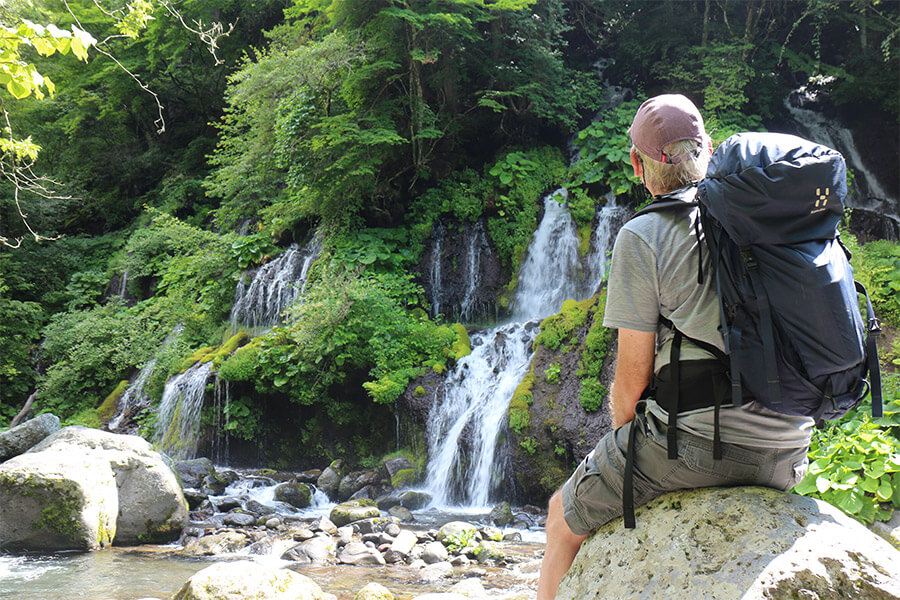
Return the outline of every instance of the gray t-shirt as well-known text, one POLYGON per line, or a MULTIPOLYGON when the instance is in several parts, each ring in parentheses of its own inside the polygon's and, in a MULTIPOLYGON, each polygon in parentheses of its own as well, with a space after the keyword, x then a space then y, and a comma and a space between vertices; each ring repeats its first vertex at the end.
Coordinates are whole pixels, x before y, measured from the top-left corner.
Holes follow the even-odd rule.
MULTIPOLYGON (((656 372, 669 362, 669 354, 673 333, 659 322, 659 315, 666 317, 685 335, 714 345, 724 351, 724 342, 718 328, 720 319, 708 251, 702 252, 703 284, 698 283, 699 252, 695 224, 698 210, 686 208, 645 214, 626 223, 617 236, 610 266, 604 326, 656 333, 656 354, 654 367, 656 372)), ((809 443, 813 419, 784 415, 769 410, 754 401, 738 407, 721 408, 720 433, 723 441, 736 444, 785 448, 805 446, 809 443)), ((713 408, 706 408, 679 414, 678 428, 708 439, 713 439, 713 408)), ((684 340, 681 349, 681 360, 693 360, 711 358, 708 352, 684 340)), ((666 411, 651 399, 647 409, 663 421, 668 421, 666 411)), ((684 197, 689 199, 696 189, 686 190, 684 197)))

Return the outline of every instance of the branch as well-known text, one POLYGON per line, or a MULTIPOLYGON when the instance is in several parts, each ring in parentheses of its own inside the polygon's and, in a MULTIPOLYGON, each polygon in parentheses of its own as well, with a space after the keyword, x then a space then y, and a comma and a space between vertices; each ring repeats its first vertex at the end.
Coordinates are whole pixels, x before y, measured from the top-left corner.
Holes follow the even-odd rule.
POLYGON ((188 31, 197 35, 207 46, 215 61, 216 66, 224 64, 224 61, 218 57, 216 53, 218 49, 218 40, 231 34, 237 21, 230 23, 227 32, 222 23, 213 21, 206 29, 201 19, 194 19, 194 27, 189 26, 182 15, 172 7, 170 0, 160 0, 160 5, 172 16, 179 20, 183 27, 188 31))
POLYGON ((18 425, 24 418, 30 410, 32 405, 37 397, 39 391, 35 390, 28 398, 24 406, 20 412, 14 417, 10 423, 9 427, 10 429, 18 425))

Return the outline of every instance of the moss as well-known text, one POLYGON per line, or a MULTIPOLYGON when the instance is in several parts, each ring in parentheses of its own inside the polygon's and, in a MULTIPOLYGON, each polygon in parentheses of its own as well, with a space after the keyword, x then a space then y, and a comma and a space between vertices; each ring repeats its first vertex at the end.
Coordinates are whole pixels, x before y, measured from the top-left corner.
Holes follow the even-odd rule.
POLYGON ((471 342, 466 328, 460 323, 453 324, 453 329, 456 334, 456 340, 451 347, 451 351, 454 361, 457 361, 471 353, 471 342))
POLYGON ((424 387, 421 384, 414 389, 414 395, 417 397, 424 397, 426 394, 424 387))
POLYGON ((579 402, 586 411, 595 411, 599 409, 608 394, 608 390, 600 381, 603 364, 607 357, 611 338, 611 331, 602 325, 602 316, 605 309, 606 289, 596 297, 596 303, 592 310, 593 318, 591 325, 579 350, 579 365, 575 375, 580 378, 582 386, 579 395, 579 402))
POLYGON ((416 470, 412 468, 408 469, 404 469, 397 471, 391 479, 391 486, 396 489, 409 485, 416 478, 416 470))
POLYGON ((96 410, 97 417, 104 422, 108 422, 114 414, 120 399, 127 389, 130 383, 128 380, 122 380, 110 394, 106 398, 96 410))
POLYGON ((439 375, 443 374, 446 370, 446 366, 444 364, 440 363, 435 363, 432 367, 432 369, 435 373, 439 375))
POLYGON ((577 236, 579 240, 578 251, 579 257, 583 258, 590 252, 591 244, 592 228, 590 222, 586 225, 577 228, 577 236))
POLYGON ((509 422, 511 428, 519 435, 530 425, 530 406, 533 401, 532 389, 535 382, 535 376, 533 368, 524 377, 516 389, 510 402, 508 410, 509 422))
POLYGON ((556 350, 565 343, 571 343, 572 336, 588 319, 590 312, 597 300, 595 296, 579 302, 570 299, 565 301, 560 312, 545 319, 541 322, 540 331, 534 342, 534 347, 542 345, 552 350, 556 350))
MULTIPOLYGON (((211 359, 215 368, 219 369, 224 361, 228 359, 236 350, 250 342, 251 338, 247 332, 242 331, 230 337, 224 344, 223 343, 214 354, 211 359)), ((207 359, 202 362, 208 362, 207 359)))

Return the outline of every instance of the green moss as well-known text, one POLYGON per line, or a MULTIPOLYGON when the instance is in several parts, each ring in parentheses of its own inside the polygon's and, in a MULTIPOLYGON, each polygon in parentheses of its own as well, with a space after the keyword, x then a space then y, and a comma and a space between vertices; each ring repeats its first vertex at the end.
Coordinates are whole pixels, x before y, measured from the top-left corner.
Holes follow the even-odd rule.
POLYGON ((577 236, 579 240, 578 253, 579 257, 583 258, 590 252, 591 244, 592 228, 590 222, 588 224, 577 229, 577 236))
POLYGON ((127 380, 122 380, 113 391, 106 398, 96 410, 97 417, 104 422, 108 422, 115 413, 116 408, 120 399, 131 383, 127 380))
POLYGON ((535 377, 533 369, 523 377, 516 389, 510 402, 508 410, 509 422, 510 426, 517 434, 521 435, 522 431, 530 425, 530 406, 533 401, 532 389, 535 381, 535 377))
POLYGON ((466 328, 461 323, 455 323, 452 327, 456 335, 456 339, 451 347, 451 351, 454 361, 457 361, 471 353, 471 342, 466 328))
POLYGON ((534 341, 534 347, 542 345, 552 350, 556 350, 570 339, 587 320, 589 315, 597 300, 597 296, 578 302, 570 299, 565 301, 560 312, 545 319, 541 322, 540 332, 534 341))
POLYGON ((520 442, 520 446, 530 455, 534 455, 537 449, 538 445, 537 441, 531 437, 527 437, 520 442))
MULTIPOLYGON (((221 345, 212 358, 213 364, 216 369, 219 369, 224 362, 239 348, 247 344, 251 340, 251 336, 247 332, 241 331, 228 339, 225 343, 221 345)), ((208 360, 203 361, 208 363, 208 360)))
POLYGON ((592 310, 593 319, 588 332, 579 350, 580 358, 576 376, 580 378, 582 386, 579 395, 579 401, 584 409, 591 412, 599 409, 608 394, 608 390, 600 381, 603 364, 607 356, 611 339, 611 331, 602 325, 602 316, 605 310, 606 289, 597 296, 597 301, 592 310))
POLYGON ((446 370, 446 366, 444 364, 440 363, 435 363, 432 367, 432 369, 435 373, 439 375, 443 374, 446 370))
POLYGON ((178 374, 183 373, 199 361, 205 363, 212 359, 212 356, 218 347, 219 346, 208 346, 197 350, 182 359, 177 365, 173 373, 174 374, 178 374))
POLYGON ((414 389, 414 395, 417 397, 424 397, 426 393, 424 387, 420 385, 414 389))
POLYGON ((246 381, 251 382, 255 380, 261 342, 264 336, 259 336, 248 343, 238 348, 231 355, 223 355, 218 362, 217 367, 217 372, 220 377, 228 381, 246 381))
POLYGON ((406 486, 413 482, 416 476, 416 470, 412 468, 410 469, 402 469, 395 473, 391 480, 391 485, 396 489, 406 486))

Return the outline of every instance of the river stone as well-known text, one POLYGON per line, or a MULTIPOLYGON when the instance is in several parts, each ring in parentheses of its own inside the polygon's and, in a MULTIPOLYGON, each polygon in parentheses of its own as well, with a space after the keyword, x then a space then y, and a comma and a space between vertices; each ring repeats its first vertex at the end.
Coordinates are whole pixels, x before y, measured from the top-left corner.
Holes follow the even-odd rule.
POLYGON ((196 556, 207 555, 216 555, 236 552, 241 550, 250 544, 249 538, 245 534, 235 531, 226 531, 192 540, 186 544, 182 552, 183 554, 196 556))
POLYGON ((384 586, 376 582, 371 582, 358 591, 353 600, 394 600, 393 594, 384 586))
POLYGON ((406 530, 401 530, 399 534, 397 535, 384 555, 386 561, 390 563, 403 562, 409 557, 412 550, 416 545, 418 541, 417 536, 412 531, 406 530))
POLYGON ((386 565, 385 559, 377 549, 369 547, 361 542, 351 542, 344 546, 338 556, 338 562, 345 564, 356 565, 386 565))
POLYGON ((453 574, 453 567, 450 562, 443 561, 432 564, 430 564, 419 571, 419 576, 421 580, 432 583, 436 582, 453 574))
POLYGON ((877 521, 870 526, 873 531, 885 539, 895 547, 900 549, 900 510, 893 512, 891 519, 885 522, 877 521))
POLYGON ((491 541, 480 541, 474 551, 475 557, 481 565, 491 560, 501 560, 505 558, 503 551, 499 543, 491 541))
POLYGON ((0 548, 46 550, 91 550, 110 545, 116 533, 116 516, 119 511, 119 499, 114 474, 108 462, 97 457, 51 453, 24 453, 0 464, 0 548))
POLYGON ((421 558, 428 564, 432 564, 448 560, 449 554, 443 543, 436 541, 427 543, 424 547, 424 552, 421 558))
POLYGON ((800 598, 847 599, 900 598, 900 551, 833 506, 818 500, 759 487, 709 488, 668 494, 636 510, 637 529, 625 530, 620 518, 602 527, 585 542, 559 588, 557 600, 578 600, 600 598, 664 598, 668 600, 723 599, 739 598, 743 600, 800 598))
POLYGON ((69 426, 55 433, 30 450, 28 454, 50 452, 61 456, 66 455, 93 456, 108 462, 115 476, 119 499, 115 543, 121 545, 148 543, 166 543, 177 539, 188 522, 188 507, 176 476, 161 454, 153 449, 149 442, 138 436, 117 434, 79 426, 69 426))
POLYGON ((469 600, 479 599, 488 597, 487 592, 479 579, 475 577, 469 577, 452 586, 449 591, 452 593, 460 594, 469 600))
POLYGON ((274 600, 326 600, 327 597, 316 583, 308 577, 294 572, 248 561, 217 563, 204 569, 192 576, 170 600, 231 600, 235 599, 274 600))
POLYGON ((215 475, 216 471, 212 461, 208 458, 196 458, 194 459, 174 461, 173 468, 179 477, 184 488, 200 488, 206 475, 215 475))
POLYGON ((498 527, 505 527, 514 521, 514 516, 509 503, 504 501, 492 508, 489 514, 489 520, 494 523, 498 527))
POLYGON ((309 528, 314 531, 321 531, 330 535, 336 535, 338 528, 329 518, 322 516, 310 523, 309 528))
POLYGON ((455 541, 459 541, 464 537, 470 537, 472 540, 477 532, 477 527, 470 523, 459 521, 452 521, 441 526, 436 535, 436 540, 443 542, 449 538, 455 541))
POLYGON ((410 490, 400 493, 400 505, 410 510, 417 510, 423 508, 431 502, 432 496, 425 492, 410 490))
POLYGON ((248 527, 256 524, 257 518, 251 514, 239 512, 234 512, 232 513, 228 513, 224 518, 224 524, 231 525, 237 527, 248 527))
POLYGON ((335 556, 336 552, 335 543, 332 538, 318 536, 309 539, 287 550, 281 557, 284 560, 288 560, 303 563, 325 564, 331 561, 335 556))
POLYGON ((388 515, 398 518, 402 522, 411 522, 415 520, 414 516, 410 510, 402 506, 397 505, 392 507, 388 510, 388 515))
POLYGON ((6 431, 0 433, 0 463, 25 452, 47 437, 60 429, 60 420, 57 416, 50 413, 45 413, 22 423, 6 431))
POLYGON ((307 484, 293 481, 278 484, 274 490, 274 496, 275 500, 287 503, 297 508, 303 509, 309 507, 312 501, 312 490, 307 484))
POLYGON ((350 499, 355 493, 368 486, 374 486, 379 484, 381 479, 377 472, 372 470, 356 472, 348 474, 341 479, 337 490, 338 499, 342 501, 350 499))
POLYGON ((319 477, 316 483, 316 487, 327 495, 331 499, 337 498, 338 490, 342 476, 343 461, 339 459, 332 462, 322 473, 319 477))
POLYGON ((380 510, 366 501, 362 500, 353 500, 336 505, 332 510, 329 516, 330 520, 338 527, 340 527, 364 519, 380 517, 380 510))

